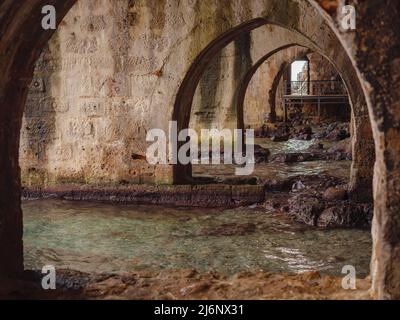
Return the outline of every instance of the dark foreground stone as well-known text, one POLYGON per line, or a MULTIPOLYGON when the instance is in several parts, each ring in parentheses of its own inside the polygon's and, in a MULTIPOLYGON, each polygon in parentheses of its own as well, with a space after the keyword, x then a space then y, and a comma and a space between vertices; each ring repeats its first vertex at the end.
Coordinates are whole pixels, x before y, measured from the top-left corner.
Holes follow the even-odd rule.
POLYGON ((341 227, 354 228, 366 228, 371 227, 373 215, 373 205, 371 204, 356 203, 349 200, 339 201, 328 201, 320 196, 316 195, 298 194, 289 199, 289 213, 296 220, 311 226, 329 228, 341 227))
POLYGON ((135 185, 115 187, 99 187, 95 188, 87 186, 60 186, 56 188, 47 189, 33 188, 24 188, 22 191, 23 199, 27 200, 45 198, 54 198, 77 201, 100 201, 118 203, 149 204, 156 205, 167 205, 197 207, 230 207, 262 203, 265 199, 264 186, 248 185, 233 185, 211 184, 209 185, 162 185, 158 186, 148 185, 135 185))
POLYGON ((159 271, 144 270, 122 274, 86 274, 81 272, 69 270, 57 270, 57 290, 44 291, 40 285, 43 275, 38 271, 27 271, 28 275, 22 279, 14 281, 0 279, 0 299, 73 300, 77 299, 94 300, 249 300, 269 300, 274 299, 281 300, 290 299, 309 300, 346 299, 369 299, 368 290, 370 286, 370 279, 358 279, 357 284, 357 290, 344 290, 341 285, 342 277, 322 276, 316 272, 309 272, 301 274, 291 274, 259 272, 242 272, 229 277, 215 272, 201 273, 191 269, 181 269, 175 270, 167 269, 159 271))

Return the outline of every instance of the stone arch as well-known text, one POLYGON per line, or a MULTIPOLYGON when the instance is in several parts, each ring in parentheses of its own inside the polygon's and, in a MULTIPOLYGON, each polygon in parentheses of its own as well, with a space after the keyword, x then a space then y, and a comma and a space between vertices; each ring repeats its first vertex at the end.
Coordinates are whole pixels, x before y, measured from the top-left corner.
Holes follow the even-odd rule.
MULTIPOLYGON (((244 112, 244 104, 247 90, 252 78, 259 68, 263 64, 269 59, 276 54, 287 49, 295 47, 301 47, 305 49, 304 53, 305 52, 309 51, 309 49, 297 44, 289 44, 278 48, 270 52, 264 56, 258 61, 254 64, 252 68, 247 72, 240 85, 237 91, 238 99, 237 99, 238 127, 240 129, 245 129, 244 112)), ((305 55, 302 52, 300 55, 305 55)))
POLYGON ((271 122, 276 122, 276 101, 277 91, 281 80, 284 74, 288 69, 291 63, 302 57, 312 51, 308 49, 305 50, 295 54, 291 58, 286 61, 285 61, 280 65, 279 69, 274 78, 271 88, 268 93, 268 97, 271 110, 270 116, 271 122))
MULTIPOLYGON (((302 10, 300 15, 299 2, 292 0, 277 0, 265 1, 261 0, 255 7, 260 9, 256 14, 268 17, 275 8, 278 16, 291 12, 301 18, 309 10, 310 16, 316 19, 305 34, 313 34, 312 39, 316 43, 332 40, 332 34, 347 48, 349 65, 355 69, 351 76, 362 88, 367 101, 368 108, 362 108, 359 114, 364 122, 358 129, 368 131, 369 111, 376 144, 377 162, 375 169, 375 215, 374 228, 373 287, 375 296, 379 298, 400 298, 399 282, 400 249, 398 214, 399 210, 398 173, 400 155, 398 123, 398 101, 396 93, 398 89, 399 64, 398 45, 400 41, 398 31, 400 22, 397 18, 400 13, 399 2, 386 0, 383 6, 367 2, 357 3, 358 9, 357 33, 356 37, 341 35, 337 30, 331 18, 313 1, 301 2, 302 10), (332 31, 320 38, 314 33, 316 29, 332 31)), ((0 6, 0 64, 0 153, 0 253, 0 274, 14 275, 22 271, 22 214, 20 206, 20 183, 18 161, 18 141, 24 101, 33 72, 34 63, 44 43, 50 38, 52 31, 43 31, 39 23, 41 17, 40 10, 43 5, 55 5, 60 19, 70 8, 76 0, 32 0, 19 3, 12 1, 1 1, 0 6)), ((296 29, 296 23, 286 20, 286 24, 296 29)), ((363 145, 359 143, 359 148, 363 150, 363 145)), ((367 151, 370 146, 365 144, 367 151)))
MULTIPOLYGON (((375 299, 400 299, 400 256, 399 252, 400 244, 399 205, 400 195, 398 191, 400 150, 398 142, 400 138, 398 111, 398 101, 399 83, 396 79, 400 78, 399 63, 400 59, 399 50, 400 36, 398 32, 400 28, 400 7, 399 2, 389 0, 379 3, 349 1, 349 5, 355 5, 357 9, 357 32, 343 33, 336 28, 335 23, 339 22, 334 12, 325 7, 322 0, 310 1, 318 13, 326 17, 326 21, 338 38, 347 52, 360 83, 365 96, 375 143, 376 159, 374 170, 374 218, 372 231, 374 247, 371 266, 372 286, 372 294, 375 299)), ((336 1, 335 5, 340 8, 345 3, 336 1)))
POLYGON ((0 10, 2 14, 0 18, 0 68, 2 76, 0 80, 0 154, 9 156, 0 158, 0 260, 0 273, 14 275, 23 271, 22 223, 20 170, 18 160, 20 131, 23 111, 29 85, 32 79, 34 66, 43 47, 53 34, 55 30, 43 30, 40 22, 42 18, 41 9, 44 5, 54 5, 57 13, 57 22, 59 23, 75 2, 75 0, 32 0, 19 5, 13 1, 3 1, 0 5, 0 10))
MULTIPOLYGON (((44 45, 52 35, 53 30, 43 31, 40 22, 42 17, 41 6, 50 4, 55 6, 59 22, 76 1, 72 0, 63 1, 59 0, 44 1, 40 0, 33 0, 21 5, 16 5, 9 1, 2 3, 0 8, 4 14, 1 17, 1 60, 0 65, 3 76, 0 83, 2 112, 0 138, 2 153, 11 156, 0 160, 1 171, 6 173, 1 175, 1 200, 3 213, 2 218, 2 228, 16 231, 15 233, 1 232, 1 252, 19 252, 15 258, 3 259, 9 261, 3 265, 5 270, 21 270, 22 226, 22 214, 20 208, 20 182, 18 160, 18 141, 24 102, 27 93, 27 89, 32 77, 34 65, 44 45)), ((271 24, 283 27, 299 34, 305 33, 314 35, 309 39, 317 44, 319 39, 314 30, 319 29, 329 41, 334 41, 331 35, 326 36, 325 31, 330 31, 326 25, 320 27, 318 22, 323 23, 325 19, 315 14, 311 15, 318 20, 303 27, 297 20, 305 13, 313 10, 313 6, 309 4, 290 0, 284 2, 275 0, 265 1, 260 0, 260 6, 246 18, 247 22, 242 23, 223 33, 219 36, 197 56, 185 78, 181 87, 178 92, 176 102, 172 114, 172 119, 178 120, 178 124, 185 128, 184 120, 190 116, 190 104, 192 97, 188 92, 195 89, 203 68, 218 50, 239 35, 245 34, 261 25, 271 24), (288 17, 288 12, 294 13, 294 18, 288 17), (250 18, 259 16, 263 18, 250 18)))
MULTIPOLYGON (((351 102, 352 115, 353 149, 353 160, 349 188, 350 193, 353 199, 372 199, 372 173, 371 168, 375 160, 374 153, 374 145, 367 106, 363 91, 355 69, 347 67, 352 63, 340 42, 334 35, 332 31, 327 38, 333 43, 325 44, 325 48, 316 44, 314 40, 302 31, 285 21, 268 18, 257 18, 241 24, 223 33, 216 38, 205 48, 200 52, 187 72, 177 93, 172 115, 172 120, 177 122, 179 131, 188 128, 195 91, 206 68, 216 54, 223 48, 238 37, 264 25, 275 25, 296 33, 305 41, 311 41, 313 45, 311 49, 322 55, 329 60, 341 76, 348 90, 351 102)), ((176 164, 173 169, 173 179, 175 183, 190 183, 192 179, 192 166, 176 164)), ((238 112, 238 127, 243 128, 244 119, 239 107, 238 112)), ((267 53, 266 59, 261 59, 258 66, 254 69, 254 73, 269 56, 267 53)), ((248 79, 244 78, 244 83, 251 80, 251 72, 248 79)), ((246 94, 244 90, 239 100, 246 94)))
MULTIPOLYGON (((398 31, 400 27, 400 21, 398 17, 400 13, 400 2, 387 0, 378 3, 370 2, 357 3, 357 31, 349 36, 345 35, 340 38, 349 54, 366 96, 376 147, 376 161, 374 171, 374 218, 372 231, 374 245, 371 269, 372 283, 372 293, 375 298, 382 299, 400 299, 400 226, 399 209, 400 205, 399 180, 400 139, 399 120, 400 64, 400 35, 398 31)), ((349 3, 354 4, 355 0, 349 3)))

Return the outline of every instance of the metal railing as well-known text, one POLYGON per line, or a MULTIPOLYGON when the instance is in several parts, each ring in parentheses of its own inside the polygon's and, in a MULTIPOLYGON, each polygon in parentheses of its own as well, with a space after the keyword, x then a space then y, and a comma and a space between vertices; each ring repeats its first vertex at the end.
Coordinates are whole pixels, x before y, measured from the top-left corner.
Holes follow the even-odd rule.
POLYGON ((301 96, 307 96, 311 95, 316 96, 344 95, 347 95, 347 89, 342 81, 330 80, 314 80, 310 81, 293 81, 289 82, 285 81, 283 88, 284 92, 283 93, 284 96, 290 95, 301 96))
POLYGON ((318 117, 319 119, 321 115, 321 105, 336 105, 349 104, 349 99, 347 89, 342 81, 326 80, 316 80, 312 81, 298 81, 284 82, 283 87, 282 101, 282 105, 284 112, 284 116, 285 122, 288 121, 288 106, 301 106, 305 104, 316 105, 318 117))

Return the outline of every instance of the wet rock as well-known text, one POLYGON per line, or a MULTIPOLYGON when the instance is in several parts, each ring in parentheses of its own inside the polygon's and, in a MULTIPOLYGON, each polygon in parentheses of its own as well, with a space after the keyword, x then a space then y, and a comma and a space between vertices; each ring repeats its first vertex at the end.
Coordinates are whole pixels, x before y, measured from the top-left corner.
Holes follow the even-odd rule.
POLYGON ((238 185, 236 186, 243 185, 257 185, 258 181, 257 177, 244 177, 236 176, 233 176, 229 177, 217 177, 215 178, 215 182, 219 184, 232 185, 238 185))
POLYGON ((318 143, 313 143, 307 150, 307 152, 314 153, 323 153, 325 151, 324 148, 324 144, 320 142, 316 142, 318 143))
POLYGON ((283 163, 292 163, 297 162, 298 157, 292 154, 286 154, 282 153, 284 154, 276 154, 271 160, 272 162, 283 163))
POLYGON ((267 201, 263 205, 266 210, 273 211, 280 209, 282 204, 278 200, 272 199, 267 201))
POLYGON ((313 190, 320 192, 334 186, 342 185, 346 182, 339 178, 324 174, 317 175, 301 175, 289 177, 282 179, 272 179, 264 180, 263 183, 264 187, 267 192, 288 192, 292 191, 292 187, 296 182, 300 181, 309 189, 313 190))
POLYGON ((351 135, 350 134, 348 128, 339 127, 334 130, 330 132, 326 135, 326 139, 328 140, 335 141, 340 141, 345 139, 350 138, 351 135))
POLYGON ((347 190, 339 188, 331 187, 327 189, 323 195, 323 197, 324 199, 330 201, 341 200, 345 200, 349 197, 348 196, 347 190))
POLYGON ((304 162, 320 160, 321 158, 322 157, 318 154, 310 153, 283 153, 279 154, 276 154, 271 160, 272 162, 279 163, 291 163, 304 162))
POLYGON ((334 122, 336 123, 333 123, 329 124, 327 128, 326 127, 326 132, 329 133, 335 130, 336 128, 337 130, 338 124, 339 123, 334 122))
POLYGON ((269 180, 265 180, 263 184, 266 192, 287 192, 291 191, 294 181, 290 178, 283 180, 273 179, 269 180))
POLYGON ((323 211, 318 218, 317 226, 320 227, 358 227, 356 228, 370 227, 372 221, 373 213, 373 209, 372 205, 366 204, 358 204, 347 202, 343 202, 323 211))
POLYGON ((262 147, 258 145, 253 146, 255 147, 254 151, 255 161, 257 164, 263 163, 267 163, 271 154, 270 150, 262 147))
POLYGON ((269 127, 267 125, 263 125, 260 129, 255 130, 255 137, 259 137, 263 138, 267 137, 270 131, 269 127))
POLYGON ((310 134, 300 134, 295 136, 294 135, 293 139, 298 140, 303 140, 308 141, 312 140, 312 135, 310 134))
POLYGON ((321 140, 325 139, 327 134, 325 133, 327 132, 322 132, 314 134, 313 138, 317 140, 321 140))
POLYGON ((231 187, 226 185, 200 185, 198 186, 193 186, 193 192, 191 198, 191 202, 197 204, 201 207, 210 207, 214 206, 210 201, 211 198, 216 207, 229 206, 231 202, 231 198, 232 194, 231 187))
MULTIPOLYGON (((345 122, 342 123, 338 122, 328 124, 322 132, 316 133, 314 136, 315 139, 321 140, 340 141, 346 139, 350 137, 349 128, 349 123, 345 122)), ((323 125, 322 128, 324 127, 323 125)))
POLYGON ((265 191, 264 186, 260 185, 256 186, 250 186, 243 185, 239 186, 231 186, 231 202, 237 206, 241 206, 248 205, 256 203, 263 203, 265 200, 265 191))
POLYGON ((309 126, 307 126, 303 128, 294 132, 292 136, 292 139, 299 140, 305 140, 307 141, 312 140, 313 135, 313 131, 311 127, 309 126))
POLYGON ((351 139, 345 139, 335 144, 333 147, 329 148, 327 152, 331 154, 340 155, 342 155, 348 159, 351 159, 352 155, 352 146, 351 139))
POLYGON ((66 185, 58 188, 46 189, 34 189, 25 188, 24 193, 24 199, 39 198, 54 198, 77 201, 99 201, 117 203, 173 205, 178 206, 209 207, 225 207, 251 204, 264 201, 264 190, 263 186, 254 185, 257 179, 249 177, 243 179, 239 178, 241 182, 247 182, 246 186, 238 183, 234 185, 212 184, 184 185, 162 185, 158 186, 146 185, 134 185, 114 187, 97 187, 96 189, 85 186, 66 185))
POLYGON ((343 140, 351 137, 351 134, 346 130, 340 130, 337 136, 338 141, 339 140, 343 140))
POLYGON ((307 126, 305 127, 300 130, 300 134, 304 134, 311 135, 313 134, 313 131, 311 127, 309 126, 307 126))
POLYGON ((325 208, 324 202, 323 204, 318 197, 304 194, 301 194, 296 196, 289 200, 289 214, 293 215, 297 221, 304 223, 311 226, 317 226, 319 216, 325 208))
POLYGON ((255 131, 256 138, 257 137, 263 137, 267 138, 278 137, 282 137, 289 136, 292 128, 291 125, 287 124, 288 123, 278 122, 280 123, 275 123, 273 124, 269 123, 265 125, 264 125, 259 129, 255 131))
POLYGON ((302 190, 303 190, 307 187, 300 181, 299 181, 295 183, 292 188, 292 192, 296 192, 302 190))
POLYGON ((345 190, 337 188, 329 188, 323 198, 317 194, 311 195, 307 193, 301 193, 296 195, 288 200, 289 206, 289 214, 297 221, 315 227, 334 228, 338 227, 365 228, 371 226, 373 214, 373 205, 368 203, 355 203, 348 200, 343 201, 343 197, 347 197, 345 190))
POLYGON ((273 136, 271 137, 271 141, 276 142, 286 142, 288 141, 290 136, 287 134, 285 135, 277 136, 273 136))
POLYGON ((348 157, 348 155, 342 153, 339 153, 331 155, 330 160, 339 161, 351 160, 352 159, 348 157))

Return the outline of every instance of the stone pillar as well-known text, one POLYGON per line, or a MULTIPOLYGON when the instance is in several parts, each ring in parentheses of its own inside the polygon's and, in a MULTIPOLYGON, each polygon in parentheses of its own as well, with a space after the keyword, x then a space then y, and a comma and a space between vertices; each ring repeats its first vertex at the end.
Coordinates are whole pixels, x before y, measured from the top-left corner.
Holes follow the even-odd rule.
POLYGON ((363 115, 352 116, 352 120, 351 120, 353 160, 351 169, 351 173, 349 185, 349 192, 350 196, 353 201, 366 202, 372 201, 373 169, 375 161, 375 148, 370 122, 370 118, 368 114, 361 116, 363 115))
POLYGON ((373 282, 372 293, 376 299, 400 299, 400 112, 400 48, 400 22, 398 18, 400 14, 400 2, 395 0, 383 0, 378 2, 374 1, 368 1, 356 3, 357 17, 357 26, 355 42, 348 42, 355 54, 355 61, 364 81, 364 91, 367 95, 376 147, 376 158, 374 182, 374 192, 375 208, 373 226, 373 241, 372 278, 373 282))
MULTIPOLYGON (((22 242, 23 230, 20 187, 20 175, 18 161, 18 140, 20 125, 16 112, 10 112, 5 106, 6 101, 0 101, 0 108, 0 184, 0 275, 15 276, 23 271, 23 246, 22 242)), ((14 103, 18 104, 18 101, 9 101, 8 103, 14 103)))
POLYGON ((19 157, 19 138, 23 111, 29 84, 31 81, 35 62, 39 56, 41 50, 52 34, 52 30, 44 31, 41 24, 43 16, 42 7, 46 5, 54 5, 57 13, 58 24, 76 0, 32 0, 20 4, 10 3, 0 6, 2 11, 0 17, 0 149, 0 276, 13 277, 23 272, 23 223, 21 205, 19 157))
MULTIPOLYGON (((395 165, 390 159, 385 159, 384 152, 379 152, 375 168, 374 191, 375 204, 374 217, 372 232, 373 238, 373 254, 371 266, 372 286, 372 293, 375 298, 380 299, 400 299, 400 193, 399 186, 400 176, 399 171, 400 167, 398 161, 395 165)), ((390 153, 395 154, 398 160, 400 156, 400 149, 397 145, 394 150, 391 144, 387 149, 392 149, 390 153)), ((396 141, 399 139, 400 132, 396 130, 391 133, 397 135, 396 141)))
MULTIPOLYGON (((388 63, 385 68, 388 73, 382 74, 373 80, 375 88, 372 101, 376 117, 375 124, 377 148, 377 161, 375 167, 374 187, 375 211, 373 226, 373 232, 374 252, 372 264, 373 288, 373 293, 377 299, 400 299, 400 118, 399 114, 400 106, 400 56, 397 52, 397 57, 388 63), (378 80, 384 80, 382 88, 378 80)), ((397 34, 400 27, 397 22, 397 34)), ((396 14, 400 14, 399 9, 396 14)), ((393 32, 395 27, 393 24, 393 32)))
MULTIPOLYGON (((372 201, 373 169, 375 161, 375 149, 373 136, 367 102, 362 86, 355 69, 349 68, 347 73, 342 72, 342 76, 348 91, 352 109, 351 118, 352 153, 353 158, 349 184, 349 195, 353 201, 364 202, 368 202, 372 201)), ((344 57, 346 62, 341 65, 352 64, 348 57, 344 57)))
MULTIPOLYGON (((14 277, 23 272, 23 219, 21 205, 21 187, 19 161, 19 139, 22 120, 22 115, 28 89, 28 81, 20 74, 16 72, 9 77, 9 83, 0 89, 0 199, 0 275, 10 277, 14 277)), ((12 57, 8 56, 5 60, 9 62, 17 70, 17 56, 12 57)), ((0 63, 0 73, 5 74, 1 72, 3 67, 0 63)))
POLYGON ((269 102, 271 110, 270 113, 270 122, 274 124, 277 120, 276 103, 276 97, 278 93, 278 90, 280 90, 279 85, 281 82, 282 77, 284 72, 286 72, 288 67, 288 64, 289 63, 285 62, 281 64, 281 65, 276 76, 275 77, 271 88, 269 92, 269 102))
MULTIPOLYGON (((373 254, 371 266, 372 286, 371 293, 375 299, 400 299, 400 112, 400 45, 400 22, 398 18, 400 14, 400 2, 396 0, 383 0, 381 1, 351 1, 347 4, 355 5, 357 16, 357 27, 354 33, 344 33, 342 39, 346 43, 348 51, 352 53, 353 63, 358 69, 358 79, 362 81, 363 91, 366 96, 375 144, 376 156, 373 185, 374 199, 374 218, 372 230, 373 240, 373 254)), ((355 119, 354 129, 358 137, 353 145, 357 157, 368 157, 368 149, 362 145, 362 133, 367 127, 366 122, 362 115, 355 119)), ((357 176, 361 177, 361 172, 366 170, 366 166, 359 166, 357 176)), ((363 185, 361 180, 355 181, 358 186, 363 185)), ((323 0, 317 0, 325 9, 323 0)))

